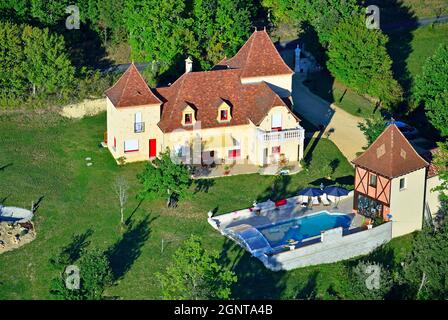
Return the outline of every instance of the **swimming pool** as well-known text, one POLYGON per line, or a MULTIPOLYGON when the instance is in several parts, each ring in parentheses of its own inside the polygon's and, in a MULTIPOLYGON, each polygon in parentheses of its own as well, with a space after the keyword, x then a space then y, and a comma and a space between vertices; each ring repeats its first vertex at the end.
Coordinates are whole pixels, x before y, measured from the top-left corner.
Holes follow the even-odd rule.
POLYGON ((290 242, 294 242, 320 235, 322 231, 340 227, 345 228, 349 227, 352 219, 351 215, 339 213, 330 213, 326 211, 320 212, 280 222, 266 226, 258 227, 256 228, 264 237, 268 242, 272 248, 288 244, 290 242))

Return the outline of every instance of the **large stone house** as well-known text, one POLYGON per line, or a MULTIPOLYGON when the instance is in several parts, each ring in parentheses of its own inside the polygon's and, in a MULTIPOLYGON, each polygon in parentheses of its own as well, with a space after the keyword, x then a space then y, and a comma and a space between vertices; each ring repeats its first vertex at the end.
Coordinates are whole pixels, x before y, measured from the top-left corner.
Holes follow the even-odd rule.
POLYGON ((115 85, 106 91, 107 101, 107 145, 115 160, 124 156, 127 162, 149 160, 168 148, 183 162, 196 164, 211 163, 248 163, 262 166, 278 162, 283 159, 290 163, 297 163, 303 158, 304 130, 300 125, 300 121, 292 111, 291 95, 293 71, 286 65, 273 44, 266 31, 255 31, 234 57, 222 60, 212 71, 193 72, 192 67, 192 60, 186 59, 186 72, 172 84, 166 87, 150 88, 133 63, 115 85))
POLYGON ((433 191, 433 187, 438 186, 437 168, 420 155, 416 151, 396 125, 390 125, 384 131, 371 145, 365 152, 353 161, 355 168, 354 197, 353 209, 354 213, 363 215, 369 218, 377 216, 386 221, 392 221, 392 237, 397 237, 421 229, 426 213, 428 218, 435 215, 439 209, 438 192, 433 191))

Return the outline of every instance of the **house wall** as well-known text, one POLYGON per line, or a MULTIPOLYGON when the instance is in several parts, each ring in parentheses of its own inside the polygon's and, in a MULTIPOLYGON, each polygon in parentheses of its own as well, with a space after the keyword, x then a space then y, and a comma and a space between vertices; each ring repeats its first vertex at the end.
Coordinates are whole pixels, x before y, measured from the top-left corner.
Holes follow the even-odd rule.
MULTIPOLYGON (((268 148, 268 161, 272 162, 275 159, 279 157, 279 154, 275 154, 271 151, 273 147, 280 146, 280 153, 285 155, 290 161, 300 161, 303 157, 303 148, 304 140, 287 140, 282 142, 276 141, 271 141, 264 143, 258 143, 257 147, 257 152, 259 156, 259 162, 261 166, 263 163, 263 149, 268 148)), ((259 128, 265 131, 272 131, 272 115, 275 113, 280 113, 282 118, 282 130, 295 129, 298 127, 299 123, 297 119, 287 107, 283 106, 279 106, 271 109, 261 123, 260 122, 259 128)))
POLYGON ((192 148, 194 139, 198 134, 201 138, 201 145, 204 151, 215 151, 215 159, 227 158, 229 150, 240 148, 240 156, 237 160, 243 161, 249 159, 253 159, 254 155, 252 146, 254 145, 256 137, 254 128, 250 125, 243 125, 239 126, 225 127, 191 130, 184 130, 180 129, 169 133, 165 133, 164 138, 164 148, 168 147, 172 150, 179 146, 182 146, 192 148))
MULTIPOLYGON (((108 147, 115 159, 124 156, 127 162, 140 161, 149 159, 149 139, 157 139, 157 154, 168 147, 173 150, 180 146, 191 148, 195 140, 194 137, 198 135, 202 138, 201 144, 204 151, 215 151, 215 159, 227 159, 226 163, 232 163, 234 159, 239 163, 245 163, 259 165, 263 165, 263 149, 268 148, 268 159, 271 163, 280 154, 274 154, 272 148, 280 145, 280 152, 291 161, 298 161, 303 155, 303 141, 293 140, 263 142, 259 140, 257 128, 267 131, 271 131, 271 119, 273 113, 281 113, 282 121, 282 129, 292 129, 297 128, 298 122, 287 107, 281 106, 272 108, 265 118, 258 127, 251 123, 238 126, 225 126, 216 128, 200 129, 200 122, 195 123, 192 130, 179 129, 169 133, 163 133, 157 125, 160 120, 160 105, 141 106, 135 107, 115 108, 109 99, 107 99, 107 117, 108 147), (136 112, 141 112, 142 120, 145 124, 145 131, 141 133, 134 133, 134 118, 136 112), (139 152, 124 152, 124 141, 138 139, 139 143, 139 152), (240 157, 228 160, 229 150, 240 148, 240 157), (113 148, 115 136, 117 148, 113 148)), ((193 151, 190 150, 190 160, 193 160, 193 151)), ((195 164, 200 164, 200 160, 196 160, 195 164)))
POLYGON ((413 232, 413 231, 422 229, 425 190, 426 168, 423 168, 402 176, 392 179, 390 203, 390 213, 392 216, 392 221, 393 225, 392 230, 392 236, 396 237, 413 232), (406 188, 400 191, 399 181, 403 176, 406 180, 406 188))
POLYGON ((115 159, 125 156, 127 162, 141 161, 149 159, 149 139, 157 139, 157 153, 161 152, 163 145, 163 135, 157 124, 160 120, 160 105, 149 105, 130 107, 116 108, 110 100, 106 97, 107 113, 107 142, 108 148, 115 159), (142 117, 141 121, 145 123, 145 128, 144 132, 138 133, 134 132, 135 112, 141 112, 142 117), (126 153, 124 151, 124 142, 127 140, 139 140, 139 151, 126 153), (114 137, 116 140, 116 148, 114 148, 114 137))
POLYGON ((426 202, 428 205, 431 213, 433 217, 436 215, 440 208, 441 204, 439 200, 440 191, 430 191, 434 188, 440 185, 441 183, 439 176, 435 176, 428 179, 427 178, 426 197, 426 202))
POLYGON ((242 78, 241 81, 243 83, 255 83, 265 81, 269 86, 274 91, 281 97, 287 97, 291 96, 292 90, 292 74, 288 74, 286 75, 266 76, 254 77, 242 78))

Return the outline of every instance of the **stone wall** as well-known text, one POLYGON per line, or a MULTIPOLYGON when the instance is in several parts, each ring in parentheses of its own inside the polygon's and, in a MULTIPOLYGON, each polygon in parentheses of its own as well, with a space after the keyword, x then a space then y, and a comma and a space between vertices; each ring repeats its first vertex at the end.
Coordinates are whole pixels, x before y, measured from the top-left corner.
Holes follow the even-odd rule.
POLYGON ((373 228, 347 234, 343 235, 342 228, 337 228, 329 230, 323 233, 320 242, 297 248, 290 251, 279 253, 269 257, 265 256, 257 257, 264 263, 266 267, 274 271, 285 270, 289 270, 302 267, 327 263, 331 263, 367 254, 379 246, 391 240, 392 236, 392 222, 388 222, 373 228))
POLYGON ((60 113, 63 116, 69 118, 73 118, 77 119, 82 118, 85 116, 90 116, 95 115, 101 112, 106 111, 106 101, 104 97, 99 99, 87 99, 79 103, 75 104, 68 105, 63 107, 60 113))

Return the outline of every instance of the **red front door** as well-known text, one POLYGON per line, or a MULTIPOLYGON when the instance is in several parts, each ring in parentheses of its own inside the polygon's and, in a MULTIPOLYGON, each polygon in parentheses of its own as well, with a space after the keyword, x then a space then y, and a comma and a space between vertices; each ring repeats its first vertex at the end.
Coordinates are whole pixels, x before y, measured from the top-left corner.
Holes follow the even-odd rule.
POLYGON ((155 157, 157 153, 156 146, 156 139, 150 139, 149 142, 149 155, 150 159, 151 157, 155 157))

